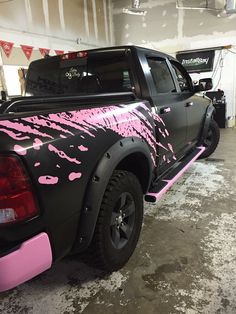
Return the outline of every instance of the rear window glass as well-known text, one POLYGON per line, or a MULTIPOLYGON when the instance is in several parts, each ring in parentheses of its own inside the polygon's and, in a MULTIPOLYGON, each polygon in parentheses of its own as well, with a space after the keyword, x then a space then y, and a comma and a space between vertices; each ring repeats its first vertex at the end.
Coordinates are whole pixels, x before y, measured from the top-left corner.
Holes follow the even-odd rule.
POLYGON ((131 91, 132 88, 129 65, 126 59, 125 55, 106 56, 106 52, 98 55, 94 54, 90 56, 86 57, 69 60, 63 60, 59 57, 51 58, 37 61, 32 63, 27 74, 26 95, 30 96, 53 95, 90 94, 99 93, 120 92, 131 91))

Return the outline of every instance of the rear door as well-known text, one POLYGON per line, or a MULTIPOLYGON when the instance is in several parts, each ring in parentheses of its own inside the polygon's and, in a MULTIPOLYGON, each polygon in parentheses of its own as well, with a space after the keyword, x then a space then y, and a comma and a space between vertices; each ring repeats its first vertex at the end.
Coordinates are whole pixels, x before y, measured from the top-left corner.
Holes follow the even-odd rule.
POLYGON ((194 91, 191 78, 187 72, 182 66, 181 64, 174 60, 170 60, 171 64, 175 72, 177 79, 180 91, 179 98, 186 110, 188 127, 187 128, 187 141, 189 145, 193 145, 198 141, 201 130, 203 124, 203 120, 205 116, 206 107, 204 98, 201 96, 194 95, 194 91))
POLYGON ((156 129, 160 146, 157 142, 159 153, 158 162, 160 166, 165 165, 169 167, 171 163, 175 162, 176 158, 180 156, 186 145, 187 137, 187 124, 186 107, 179 94, 178 86, 177 86, 173 71, 168 60, 164 57, 158 56, 147 56, 147 61, 151 75, 152 87, 152 99, 155 111, 158 115, 156 121, 156 129), (160 121, 158 121, 158 116, 160 117, 160 121))

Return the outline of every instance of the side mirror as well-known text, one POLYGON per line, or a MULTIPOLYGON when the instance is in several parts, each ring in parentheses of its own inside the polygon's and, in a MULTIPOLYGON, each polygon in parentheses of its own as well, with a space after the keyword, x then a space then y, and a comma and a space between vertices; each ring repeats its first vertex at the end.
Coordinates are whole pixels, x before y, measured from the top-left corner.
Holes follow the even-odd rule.
POLYGON ((207 91, 212 89, 213 87, 213 83, 211 78, 204 78, 206 79, 201 79, 199 80, 199 84, 195 86, 195 90, 196 92, 203 91, 207 91))

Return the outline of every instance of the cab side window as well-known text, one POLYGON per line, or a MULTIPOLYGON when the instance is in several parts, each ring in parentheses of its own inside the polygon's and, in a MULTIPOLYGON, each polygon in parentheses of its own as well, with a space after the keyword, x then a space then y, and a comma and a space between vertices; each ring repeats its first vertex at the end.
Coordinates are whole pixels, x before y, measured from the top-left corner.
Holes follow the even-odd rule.
POLYGON ((191 92, 192 90, 192 85, 190 76, 188 74, 177 62, 171 61, 172 66, 176 74, 177 80, 181 91, 184 92, 191 92))
POLYGON ((172 77, 168 66, 165 60, 166 59, 155 57, 147 57, 147 59, 156 89, 157 94, 158 93, 169 93, 176 92, 176 88, 172 77))

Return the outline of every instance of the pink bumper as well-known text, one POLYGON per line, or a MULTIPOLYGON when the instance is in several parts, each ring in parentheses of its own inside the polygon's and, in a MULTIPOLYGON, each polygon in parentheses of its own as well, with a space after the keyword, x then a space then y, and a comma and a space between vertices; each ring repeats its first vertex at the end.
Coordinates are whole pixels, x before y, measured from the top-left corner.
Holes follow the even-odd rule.
POLYGON ((17 250, 1 258, 0 259, 0 292, 8 290, 15 287, 20 284, 32 278, 50 268, 52 263, 52 254, 51 247, 47 233, 40 233, 40 234, 22 243, 21 247, 17 250))

